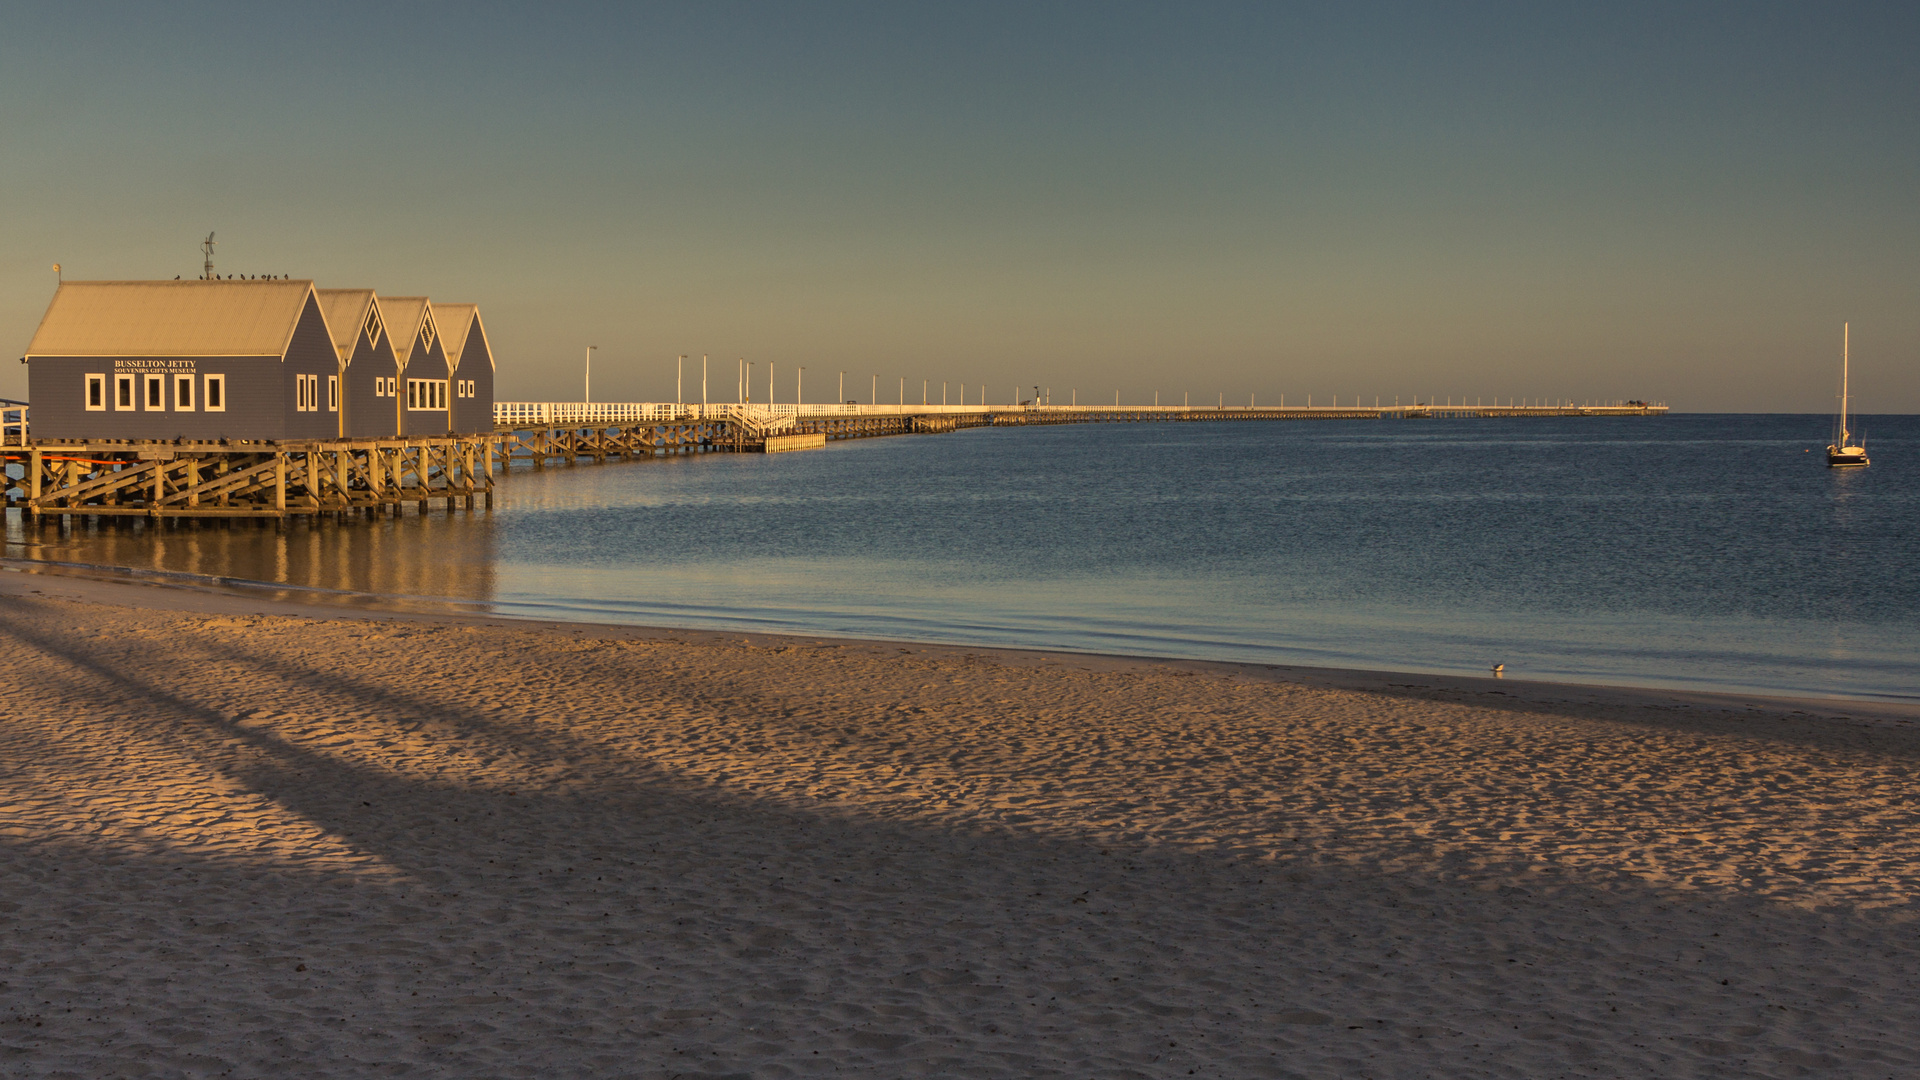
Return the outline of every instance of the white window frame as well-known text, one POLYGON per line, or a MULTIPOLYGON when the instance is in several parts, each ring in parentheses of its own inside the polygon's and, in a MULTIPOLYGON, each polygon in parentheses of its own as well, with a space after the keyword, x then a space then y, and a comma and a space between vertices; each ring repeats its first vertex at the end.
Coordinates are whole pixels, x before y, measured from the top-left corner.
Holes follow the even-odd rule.
POLYGON ((141 381, 143 411, 166 411, 165 376, 159 373, 145 373, 141 381))
POLYGON ((340 379, 338 375, 329 375, 328 380, 328 412, 339 412, 340 379))
POLYGON ((380 338, 381 325, 377 308, 370 308, 368 314, 364 329, 370 347, 377 346, 380 338))
POLYGON ((114 380, 114 411, 133 411, 137 409, 137 377, 132 373, 116 373, 114 380))
POLYGON ((85 411, 106 411, 108 407, 107 377, 105 373, 89 373, 84 376, 83 404, 85 411))
POLYGON ((224 374, 206 374, 203 379, 201 402, 201 410, 211 412, 226 411, 226 379, 224 374))
POLYGON ((314 412, 319 410, 318 374, 296 374, 296 412, 314 412))
POLYGON ((196 411, 195 390, 195 376, 189 373, 174 373, 172 378, 173 386, 174 410, 179 411, 196 411))
POLYGON ((448 412, 447 397, 450 380, 408 379, 408 411, 448 412), (429 403, 424 405, 417 403, 423 398, 429 403))

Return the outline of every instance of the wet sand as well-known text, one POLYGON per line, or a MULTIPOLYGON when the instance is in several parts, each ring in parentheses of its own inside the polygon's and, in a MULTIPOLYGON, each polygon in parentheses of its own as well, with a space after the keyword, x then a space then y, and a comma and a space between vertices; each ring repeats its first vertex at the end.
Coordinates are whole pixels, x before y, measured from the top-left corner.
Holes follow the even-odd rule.
POLYGON ((516 623, 476 616, 362 615, 173 589, 0 571, 0 1073, 25 1076, 1513 1076, 1910 1076, 1920 1072, 1920 801, 1913 789, 1920 723, 1913 708, 769 636, 516 623))

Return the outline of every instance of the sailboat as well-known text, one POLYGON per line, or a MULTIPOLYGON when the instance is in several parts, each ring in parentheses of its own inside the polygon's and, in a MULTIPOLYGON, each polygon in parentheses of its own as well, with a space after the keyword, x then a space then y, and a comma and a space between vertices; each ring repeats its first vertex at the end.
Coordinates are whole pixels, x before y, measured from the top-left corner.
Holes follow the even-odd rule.
POLYGON ((1836 422, 1834 443, 1827 447, 1827 460, 1830 468, 1867 467, 1870 463, 1864 447, 1853 443, 1853 434, 1848 428, 1848 324, 1843 324, 1843 356, 1840 407, 1836 422))

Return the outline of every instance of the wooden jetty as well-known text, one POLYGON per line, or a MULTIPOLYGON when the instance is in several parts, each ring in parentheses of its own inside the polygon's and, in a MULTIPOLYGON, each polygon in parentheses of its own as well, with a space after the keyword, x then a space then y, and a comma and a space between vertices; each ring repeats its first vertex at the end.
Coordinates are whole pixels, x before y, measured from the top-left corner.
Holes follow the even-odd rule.
POLYGON ((491 436, 225 444, 184 441, 33 441, 0 450, 7 465, 9 496, 17 495, 29 518, 51 515, 229 518, 282 518, 292 515, 368 515, 398 512, 410 502, 423 512, 436 502, 448 509, 489 506, 502 439, 491 436))
POLYGON ((1665 406, 1638 403, 1603 406, 1496 406, 1423 403, 1405 406, 1129 406, 745 405, 496 403, 493 433, 403 438, 260 441, 45 440, 32 438, 25 403, 9 402, 0 407, 0 498, 22 507, 29 519, 83 515, 161 518, 283 518, 296 515, 366 516, 398 513, 411 503, 419 512, 490 507, 496 477, 515 464, 533 467, 704 452, 777 452, 823 446, 830 441, 895 435, 948 433, 965 428, 1067 424, 1582 416, 1647 416, 1665 414, 1665 406))

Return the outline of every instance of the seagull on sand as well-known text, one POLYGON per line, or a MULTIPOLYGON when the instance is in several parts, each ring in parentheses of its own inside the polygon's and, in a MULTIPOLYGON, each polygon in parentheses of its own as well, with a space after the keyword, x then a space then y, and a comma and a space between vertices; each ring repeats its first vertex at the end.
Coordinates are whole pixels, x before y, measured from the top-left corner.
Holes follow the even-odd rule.
POLYGON ((1504 663, 1494 663, 1491 668, 1492 673, 1496 677, 1502 676, 1505 667, 1504 663))

